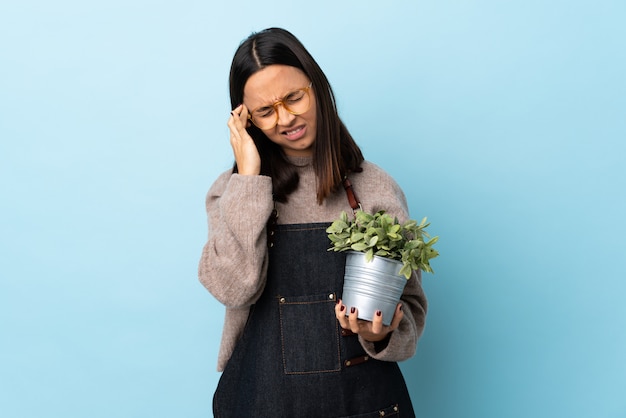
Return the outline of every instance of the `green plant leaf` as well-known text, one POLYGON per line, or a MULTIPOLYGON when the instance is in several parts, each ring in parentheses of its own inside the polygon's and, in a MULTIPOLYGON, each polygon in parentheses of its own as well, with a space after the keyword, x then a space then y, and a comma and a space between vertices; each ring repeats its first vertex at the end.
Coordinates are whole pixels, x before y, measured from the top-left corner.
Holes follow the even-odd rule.
POLYGON ((379 237, 377 236, 373 236, 372 238, 371 236, 367 242, 367 246, 369 247, 372 247, 376 245, 379 240, 379 237))
POLYGON ((365 236, 365 234, 360 232, 353 232, 351 236, 350 237, 351 242, 355 243, 363 240, 365 236))
POLYGON ((414 220, 408 220, 402 225, 403 229, 411 230, 416 228, 415 227, 417 226, 417 222, 414 220))
POLYGON ((402 275, 408 280, 411 276, 413 270, 412 270, 410 265, 404 264, 400 270, 399 274, 402 275))
POLYGON ((368 245, 362 242, 357 242, 359 243, 354 243, 350 246, 352 250, 362 252, 366 251, 369 248, 368 245))
POLYGON ((427 272, 432 272, 429 260, 440 255, 432 246, 438 242, 438 237, 431 238, 425 229, 430 225, 425 216, 419 224, 413 219, 408 220, 401 224, 396 217, 393 217, 382 210, 372 214, 360 210, 355 212, 354 218, 350 219, 345 211, 326 229, 332 247, 328 251, 344 251, 351 250, 365 253, 366 259, 370 262, 375 255, 392 259, 401 260, 403 264, 402 273, 405 277, 409 278, 413 270, 421 270, 427 272))
POLYGON ((342 222, 344 221, 334 221, 326 230, 327 233, 339 233, 349 228, 349 224, 342 222))
POLYGON ((394 241, 398 241, 403 239, 402 235, 396 233, 390 232, 387 235, 390 240, 394 241))
POLYGON ((363 211, 358 210, 355 215, 356 221, 358 223, 369 223, 373 218, 374 220, 374 216, 363 211))
POLYGON ((343 241, 343 239, 335 235, 328 235, 329 239, 334 243, 341 242, 343 241))

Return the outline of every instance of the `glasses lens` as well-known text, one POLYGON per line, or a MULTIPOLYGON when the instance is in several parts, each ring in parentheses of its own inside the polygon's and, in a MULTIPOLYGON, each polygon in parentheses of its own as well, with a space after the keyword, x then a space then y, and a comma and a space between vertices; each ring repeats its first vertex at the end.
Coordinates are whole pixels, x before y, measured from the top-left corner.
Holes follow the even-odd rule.
POLYGON ((251 119, 255 125, 259 128, 263 130, 272 128, 276 124, 277 120, 277 116, 273 108, 270 108, 270 110, 262 111, 257 111, 253 112, 251 119))
POLYGON ((308 90, 301 89, 290 93, 282 100, 283 106, 291 113, 297 115, 301 114, 307 111, 309 107, 310 103, 309 97, 308 90))
POLYGON ((310 106, 310 97, 308 88, 304 88, 289 93, 280 101, 271 106, 265 106, 254 111, 251 116, 252 120, 256 126, 263 130, 272 128, 276 125, 278 121, 277 106, 282 104, 285 109, 292 114, 299 115, 306 112, 310 106))

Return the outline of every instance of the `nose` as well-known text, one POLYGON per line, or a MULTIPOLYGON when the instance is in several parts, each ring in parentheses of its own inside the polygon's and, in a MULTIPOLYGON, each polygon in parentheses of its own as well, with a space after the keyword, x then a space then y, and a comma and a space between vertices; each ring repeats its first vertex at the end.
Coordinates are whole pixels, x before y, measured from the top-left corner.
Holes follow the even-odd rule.
POLYGON ((295 119, 295 115, 294 115, 285 109, 285 108, 282 104, 282 103, 275 106, 277 107, 276 112, 277 110, 278 119, 277 124, 280 125, 290 125, 293 120, 295 119))

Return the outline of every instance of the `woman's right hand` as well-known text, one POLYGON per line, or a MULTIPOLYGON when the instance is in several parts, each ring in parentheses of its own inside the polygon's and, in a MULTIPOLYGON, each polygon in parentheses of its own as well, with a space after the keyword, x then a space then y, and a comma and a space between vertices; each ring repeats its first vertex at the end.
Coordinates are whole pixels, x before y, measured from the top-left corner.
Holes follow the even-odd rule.
POLYGON ((246 130, 248 122, 248 109, 242 104, 235 108, 232 112, 227 124, 230 130, 230 142, 233 149, 234 155, 236 161, 239 175, 256 175, 260 174, 261 162, 259 153, 253 140, 246 130))

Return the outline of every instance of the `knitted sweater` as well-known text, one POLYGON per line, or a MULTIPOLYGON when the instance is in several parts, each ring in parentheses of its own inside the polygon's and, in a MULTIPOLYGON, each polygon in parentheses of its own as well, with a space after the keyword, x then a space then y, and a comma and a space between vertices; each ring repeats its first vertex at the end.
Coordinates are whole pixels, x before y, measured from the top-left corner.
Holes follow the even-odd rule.
MULTIPOLYGON (((268 262, 268 252, 266 242, 266 223, 274 206, 271 179, 266 176, 248 176, 233 174, 230 170, 220 175, 208 192, 206 202, 209 229, 208 240, 203 249, 199 265, 199 279, 212 295, 226 307, 225 318, 218 358, 218 371, 223 371, 243 330, 251 307, 264 291, 268 262)), ((320 205, 316 199, 316 176, 309 157, 289 158, 297 168, 300 178, 299 186, 289 197, 287 204, 276 203, 279 224, 291 224, 325 222, 330 223, 340 215, 341 211, 352 213, 345 192, 342 188, 330 196, 320 205)), ((421 275, 414 273, 405 288, 402 297, 404 316, 398 328, 392 332, 386 346, 366 341, 359 336, 359 340, 365 351, 373 358, 385 361, 399 361, 407 359, 414 355, 418 340, 424 328, 427 305, 426 298, 421 286, 421 275)), ((379 167, 365 160, 362 173, 352 173, 349 177, 364 210, 371 213, 383 210, 402 221, 409 218, 407 204, 404 194, 395 181, 379 167)))

